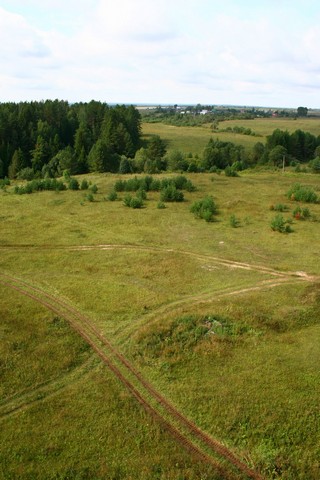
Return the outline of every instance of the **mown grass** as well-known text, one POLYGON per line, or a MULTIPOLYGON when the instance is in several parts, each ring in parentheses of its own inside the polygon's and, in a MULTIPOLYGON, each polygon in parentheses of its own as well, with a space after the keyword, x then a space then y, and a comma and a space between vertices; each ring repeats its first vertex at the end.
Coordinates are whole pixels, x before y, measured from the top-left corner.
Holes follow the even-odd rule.
MULTIPOLYGON (((319 327, 319 283, 304 281, 293 272, 305 272, 315 277, 320 275, 317 237, 319 233, 320 204, 309 205, 314 221, 292 221, 293 233, 287 235, 271 231, 270 223, 274 215, 270 205, 287 204, 286 216, 291 216, 298 203, 286 198, 286 193, 294 183, 310 185, 319 193, 319 181, 316 175, 288 172, 246 172, 235 178, 209 174, 188 174, 198 190, 185 193, 185 201, 158 209, 159 193, 148 193, 145 208, 138 210, 124 208, 122 193, 119 201, 112 202, 105 200, 119 175, 87 175, 99 188, 93 202, 86 202, 83 192, 43 192, 19 196, 12 193, 11 187, 1 194, 0 266, 2 271, 18 276, 68 302, 90 317, 103 333, 127 355, 160 390, 203 428, 262 471, 267 478, 317 479, 319 471, 319 327), (192 203, 211 194, 218 207, 216 221, 209 223, 194 217, 190 210, 192 203), (271 287, 278 277, 260 269, 260 265, 288 272, 287 284, 271 287), (210 334, 205 317, 213 318, 222 325, 210 334), (231 228, 230 215, 235 215, 240 223, 238 228, 231 228), (248 262, 252 268, 224 262, 248 262)), ((40 478, 49 471, 47 478, 162 478, 215 478, 206 468, 196 463, 146 415, 98 361, 96 366, 49 395, 2 419, 0 452, 3 478, 40 478)), ((43 382, 57 381, 82 365, 92 354, 64 322, 57 321, 42 307, 3 288, 1 296, 2 330, 6 339, 0 354, 10 367, 3 371, 2 401, 39 387, 43 382)))

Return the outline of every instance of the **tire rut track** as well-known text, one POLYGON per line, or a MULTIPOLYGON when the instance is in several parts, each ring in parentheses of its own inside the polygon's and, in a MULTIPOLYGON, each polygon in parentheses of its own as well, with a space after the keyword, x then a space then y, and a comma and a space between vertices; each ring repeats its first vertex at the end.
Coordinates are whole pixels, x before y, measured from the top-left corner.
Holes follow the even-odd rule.
POLYGON ((9 275, 1 274, 0 279, 1 283, 27 296, 67 319, 71 325, 87 342, 116 376, 128 389, 137 400, 176 438, 187 448, 216 469, 227 478, 230 478, 230 473, 215 460, 205 452, 208 447, 225 461, 229 462, 229 466, 237 469, 239 473, 255 480, 262 480, 261 475, 251 469, 228 449, 217 441, 213 439, 183 415, 145 379, 121 353, 115 349, 90 321, 87 317, 65 302, 23 281, 9 275), (139 385, 145 388, 147 394, 153 398, 171 418, 170 422, 145 398, 129 379, 128 373, 134 376, 139 385), (201 448, 177 429, 174 423, 178 423, 180 428, 188 430, 198 441, 204 444, 201 448), (110 354, 117 359, 121 366, 127 370, 125 375, 102 349, 102 345, 107 348, 110 354), (96 344, 98 339, 101 345, 96 344))

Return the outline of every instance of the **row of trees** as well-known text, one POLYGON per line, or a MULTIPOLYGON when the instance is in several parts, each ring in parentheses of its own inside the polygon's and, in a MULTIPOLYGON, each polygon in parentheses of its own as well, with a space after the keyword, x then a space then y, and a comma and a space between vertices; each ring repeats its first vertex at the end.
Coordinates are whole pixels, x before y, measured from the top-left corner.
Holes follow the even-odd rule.
POLYGON ((141 146, 141 122, 140 113, 132 106, 119 105, 111 107, 104 103, 93 101, 86 103, 69 104, 68 102, 56 100, 49 100, 42 102, 0 103, 0 177, 8 176, 14 178, 22 171, 26 169, 31 173, 52 176, 60 175, 66 168, 73 174, 96 170, 101 171, 118 171, 121 155, 131 158, 141 146))
POLYGON ((235 172, 257 164, 269 164, 277 166, 292 163, 305 163, 313 160, 315 166, 320 170, 320 136, 316 137, 310 133, 299 130, 291 133, 277 129, 267 139, 265 144, 257 141, 251 152, 239 145, 215 139, 209 141, 200 157, 178 151, 171 151, 167 154, 166 144, 159 136, 153 135, 143 144, 141 140, 141 119, 139 111, 132 106, 119 106, 111 107, 104 103, 94 101, 69 105, 66 101, 48 100, 43 102, 6 103, 0 105, 0 177, 19 178, 30 180, 35 177, 59 177, 66 169, 71 175, 85 173, 90 171, 130 173, 157 173, 164 170, 197 172, 223 170, 235 172))

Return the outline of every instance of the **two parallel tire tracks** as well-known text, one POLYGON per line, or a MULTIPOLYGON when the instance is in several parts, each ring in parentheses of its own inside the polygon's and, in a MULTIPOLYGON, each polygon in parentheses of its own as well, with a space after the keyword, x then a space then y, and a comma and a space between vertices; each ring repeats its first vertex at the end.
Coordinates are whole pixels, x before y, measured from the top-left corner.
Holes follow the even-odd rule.
POLYGON ((204 432, 185 416, 148 382, 135 368, 101 333, 88 318, 71 305, 47 292, 24 281, 10 275, 0 274, 0 283, 32 299, 68 321, 74 330, 78 332, 81 336, 91 347, 114 374, 146 410, 178 441, 199 459, 208 464, 225 479, 233 479, 250 478, 254 480, 262 480, 262 476, 237 457, 226 447, 204 432))

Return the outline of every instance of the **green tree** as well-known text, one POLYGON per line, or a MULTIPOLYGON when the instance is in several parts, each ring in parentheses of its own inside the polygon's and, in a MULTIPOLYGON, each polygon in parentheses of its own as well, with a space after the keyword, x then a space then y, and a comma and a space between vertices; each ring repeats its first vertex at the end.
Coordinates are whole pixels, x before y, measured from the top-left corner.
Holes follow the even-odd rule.
POLYGON ((11 179, 16 178, 17 175, 19 171, 25 167, 23 152, 22 152, 21 148, 19 148, 14 152, 8 172, 10 180, 11 179))
POLYGON ((300 117, 306 117, 308 113, 308 109, 307 107, 303 107, 301 106, 297 108, 297 116, 300 117))
POLYGON ((273 164, 274 166, 278 166, 279 167, 283 165, 283 162, 287 154, 287 152, 286 148, 280 145, 277 145, 270 151, 269 156, 269 162, 273 164))

